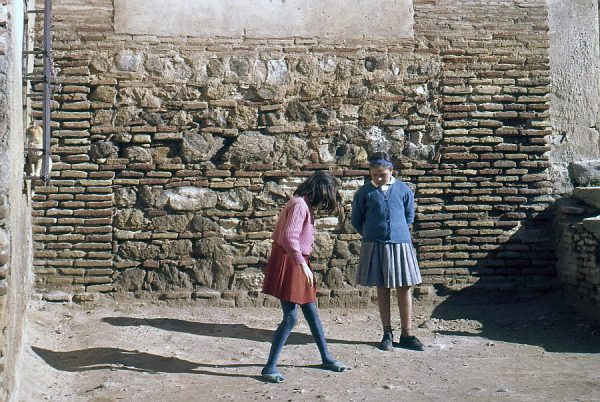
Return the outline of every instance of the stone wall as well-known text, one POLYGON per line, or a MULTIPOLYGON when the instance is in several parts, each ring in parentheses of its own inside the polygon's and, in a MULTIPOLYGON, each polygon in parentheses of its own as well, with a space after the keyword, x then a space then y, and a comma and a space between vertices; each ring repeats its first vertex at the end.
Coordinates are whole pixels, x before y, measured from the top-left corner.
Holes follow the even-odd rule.
POLYGON ((59 86, 54 97, 53 179, 48 187, 38 188, 35 198, 35 267, 38 289, 54 300, 89 300, 97 292, 131 292, 220 304, 263 305, 265 301, 259 292, 263 267, 271 247, 269 238, 277 213, 297 184, 315 169, 331 169, 340 180, 345 216, 319 219, 313 263, 321 283, 320 302, 325 305, 361 304, 370 302, 371 290, 352 288, 360 241, 347 220, 352 194, 364 181, 367 151, 389 148, 401 178, 414 186, 418 208, 413 231, 425 284, 451 289, 474 285, 509 291, 517 289, 543 290, 554 286, 551 182, 547 178, 550 92, 547 9, 545 1, 414 0, 414 39, 332 41, 316 37, 274 39, 173 37, 114 33, 112 1, 59 0, 54 2, 54 60, 59 86))
POLYGON ((569 299, 585 313, 600 319, 600 160, 575 164, 574 175, 576 187, 571 197, 561 200, 558 208, 557 221, 558 232, 557 243, 558 258, 557 265, 558 276, 563 284, 569 299))
POLYGON ((22 1, 2 1, 0 5, 0 400, 15 400, 18 389, 19 356, 21 352, 24 334, 25 309, 31 293, 32 275, 31 218, 31 203, 25 193, 23 178, 23 162, 24 140, 22 94, 22 49, 26 3, 22 1))

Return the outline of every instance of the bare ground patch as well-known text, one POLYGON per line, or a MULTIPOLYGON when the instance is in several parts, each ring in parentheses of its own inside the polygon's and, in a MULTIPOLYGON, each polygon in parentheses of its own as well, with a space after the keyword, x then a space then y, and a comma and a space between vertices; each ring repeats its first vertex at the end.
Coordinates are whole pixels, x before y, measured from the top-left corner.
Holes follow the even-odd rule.
POLYGON ((282 314, 275 309, 201 307, 190 303, 177 305, 135 300, 119 303, 106 299, 93 306, 33 302, 28 313, 28 344, 24 357, 20 401, 142 401, 282 400, 287 401, 330 400, 360 401, 403 400, 600 400, 600 327, 577 314, 557 294, 519 303, 486 303, 448 297, 435 303, 417 302, 414 320, 418 335, 428 347, 424 353, 397 349, 390 353, 376 349, 381 333, 377 309, 321 309, 321 316, 333 355, 350 365, 345 373, 332 373, 318 369, 318 352, 302 318, 281 355, 280 368, 287 381, 278 385, 264 383, 258 374, 267 357, 273 331, 282 314))

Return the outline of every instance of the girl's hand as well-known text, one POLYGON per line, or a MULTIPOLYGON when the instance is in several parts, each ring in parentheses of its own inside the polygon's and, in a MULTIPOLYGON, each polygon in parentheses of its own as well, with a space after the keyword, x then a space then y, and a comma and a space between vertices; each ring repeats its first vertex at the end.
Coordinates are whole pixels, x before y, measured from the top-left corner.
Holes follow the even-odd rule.
POLYGON ((314 282, 314 277, 313 273, 309 267, 306 263, 302 263, 302 268, 305 275, 309 286, 312 287, 314 282))

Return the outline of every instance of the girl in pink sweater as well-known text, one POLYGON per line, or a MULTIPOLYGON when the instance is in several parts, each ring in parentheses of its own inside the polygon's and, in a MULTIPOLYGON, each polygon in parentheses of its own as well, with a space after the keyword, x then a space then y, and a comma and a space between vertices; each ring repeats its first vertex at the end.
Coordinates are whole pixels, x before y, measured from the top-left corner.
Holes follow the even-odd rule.
POLYGON ((272 251, 265 270, 265 277, 263 285, 263 292, 280 299, 283 312, 283 318, 275 333, 267 363, 261 372, 265 381, 279 383, 285 379, 277 369, 277 361, 280 353, 298 319, 297 305, 301 308, 321 355, 323 369, 340 372, 345 370, 345 365, 332 357, 329 353, 316 305, 316 283, 308 259, 314 240, 314 208, 332 214, 337 208, 337 187, 334 179, 328 171, 317 171, 297 188, 292 199, 287 203, 280 214, 272 236, 273 242, 272 251))

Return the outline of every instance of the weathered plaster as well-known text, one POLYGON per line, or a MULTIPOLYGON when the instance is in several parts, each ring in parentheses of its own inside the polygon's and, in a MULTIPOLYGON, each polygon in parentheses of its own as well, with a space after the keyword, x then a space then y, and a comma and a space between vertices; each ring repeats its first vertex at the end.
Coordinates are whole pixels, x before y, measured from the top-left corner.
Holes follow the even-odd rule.
POLYGON ((0 141, 3 145, 0 149, 0 158, 2 162, 0 174, 1 191, 8 196, 8 215, 6 221, 6 226, 10 239, 10 255, 7 298, 7 325, 5 333, 5 360, 4 383, 8 393, 8 401, 16 400, 18 392, 18 377, 24 333, 25 311, 29 298, 32 279, 31 220, 31 205, 23 189, 23 157, 24 143, 23 136, 22 79, 22 45, 23 41, 25 2, 21 0, 13 0, 8 3, 8 33, 6 60, 6 84, 3 90, 6 96, 5 119, 0 135, 7 141, 0 141))
POLYGON ((413 9, 412 0, 254 0, 250 2, 246 0, 171 0, 166 8, 164 0, 115 0, 115 29, 117 33, 144 34, 163 36, 180 36, 207 37, 224 36, 262 38, 279 38, 303 36, 338 39, 375 39, 408 38, 413 36, 413 9))
POLYGON ((573 189, 566 170, 571 162, 600 158, 600 135, 598 131, 600 119, 600 64, 598 4, 597 0, 547 0, 549 8, 551 78, 553 87, 551 105, 552 122, 554 131, 552 140, 553 150, 550 155, 553 166, 551 170, 557 193, 562 194, 568 193, 573 189))

